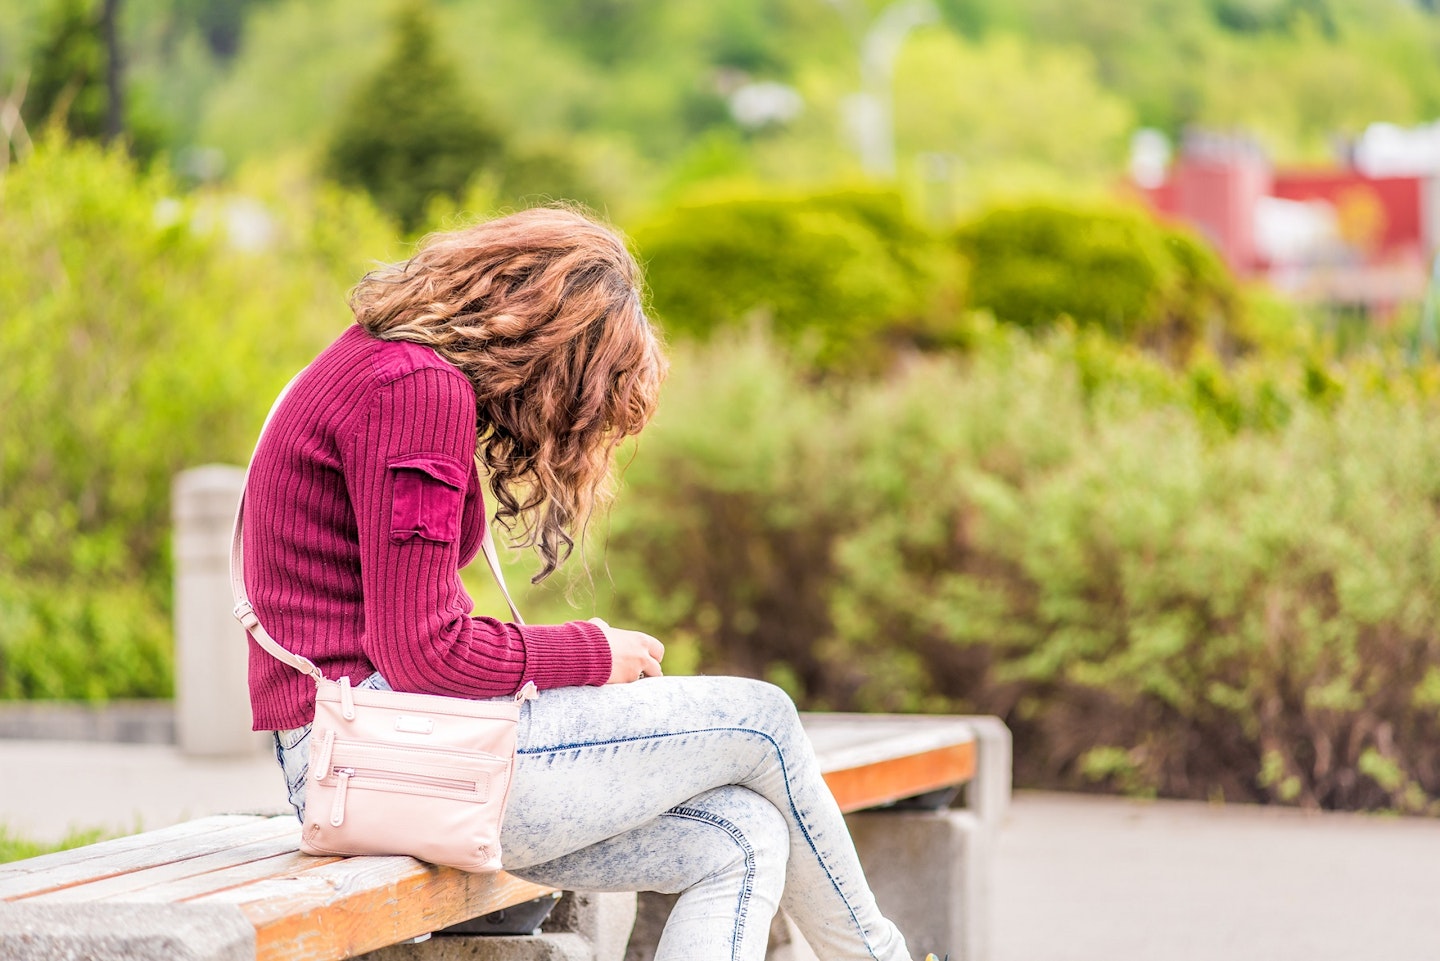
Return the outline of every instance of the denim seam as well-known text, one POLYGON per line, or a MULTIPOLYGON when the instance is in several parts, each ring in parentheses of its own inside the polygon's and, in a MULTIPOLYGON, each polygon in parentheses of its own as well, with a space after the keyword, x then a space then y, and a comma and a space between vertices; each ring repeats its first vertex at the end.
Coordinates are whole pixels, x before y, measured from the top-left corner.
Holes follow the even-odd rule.
POLYGON ((739 957, 739 951, 743 938, 757 868, 754 849, 738 826, 708 811, 678 806, 669 810, 665 815, 689 819, 712 825, 727 833, 743 851, 745 862, 745 874, 737 906, 734 937, 732 941, 732 961, 739 957))
MULTIPOLYGON (((719 727, 695 729, 631 737, 578 742, 533 750, 517 751, 517 755, 534 756, 580 749, 710 733, 739 733, 761 737, 770 743, 780 764, 786 799, 792 815, 811 851, 847 910, 867 952, 878 961, 878 957, 849 899, 836 880, 828 864, 817 848, 795 804, 784 753, 775 739, 765 732, 741 727, 719 727)), ((746 779, 760 766, 758 761, 746 779)))

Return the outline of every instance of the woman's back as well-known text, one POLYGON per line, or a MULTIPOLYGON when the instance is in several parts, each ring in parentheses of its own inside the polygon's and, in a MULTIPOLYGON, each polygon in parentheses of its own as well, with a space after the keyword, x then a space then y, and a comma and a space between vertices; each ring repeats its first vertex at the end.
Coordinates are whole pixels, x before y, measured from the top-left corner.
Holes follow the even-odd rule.
MULTIPOLYGON (((245 542, 247 588, 258 615, 282 644, 314 661, 328 677, 367 675, 381 669, 397 688, 480 698, 510 693, 527 679, 546 685, 603 683, 609 672, 609 651, 598 628, 582 623, 524 628, 469 616, 473 604, 457 573, 478 551, 485 519, 474 455, 476 411, 473 389, 463 374, 428 347, 402 341, 383 341, 352 325, 302 373, 280 405, 255 457, 249 485, 245 542)), ((313 714, 313 683, 251 645, 250 681, 255 730, 296 728, 313 714)))

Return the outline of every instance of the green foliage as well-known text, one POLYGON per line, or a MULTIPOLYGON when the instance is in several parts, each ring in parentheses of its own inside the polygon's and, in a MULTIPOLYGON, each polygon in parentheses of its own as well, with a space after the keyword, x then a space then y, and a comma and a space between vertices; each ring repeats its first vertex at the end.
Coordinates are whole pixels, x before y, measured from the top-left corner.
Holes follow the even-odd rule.
MULTIPOLYGON (((1329 159, 1335 139, 1374 121, 1424 123, 1440 113, 1440 23, 1431 0, 1131 0, 943 0, 944 25, 918 31, 899 50, 894 85, 901 183, 916 181, 938 155, 961 165, 948 188, 969 204, 999 189, 1101 185, 1117 174, 1133 121, 1179 134, 1188 124, 1249 128, 1287 162, 1329 159)), ((808 0, 726 0, 689 4, 634 0, 456 0, 435 6, 439 49, 453 63, 461 98, 522 139, 563 145, 590 185, 618 208, 642 211, 701 139, 732 136, 741 142, 746 167, 772 183, 811 185, 855 173, 855 162, 845 123, 846 98, 859 88, 859 39, 872 22, 879 4, 823 4, 808 0), (750 80, 789 82, 805 96, 805 112, 792 123, 761 132, 743 130, 729 114, 727 97, 750 80)), ((398 0, 125 0, 121 21, 133 125, 144 117, 183 170, 197 148, 220 148, 233 168, 277 150, 315 150, 331 135, 337 108, 358 88, 385 47, 385 25, 398 0)), ((12 82, 50 30, 35 3, 0 5, 0 83, 12 82)), ((81 10, 80 0, 51 0, 81 10)))
POLYGON ((915 37, 905 47, 895 69, 896 134, 903 153, 942 153, 965 165, 967 176, 995 176, 1017 162, 1047 168, 1062 174, 1073 191, 1076 179, 1110 176, 1123 159, 1134 120, 1130 107, 1099 84, 1093 59, 1080 47, 1035 47, 1014 36, 997 36, 969 44, 946 30, 929 30, 915 37))
POLYGON ((0 699, 45 699, 102 701, 114 698, 170 697, 171 693, 172 655, 165 595, 139 578, 84 579, 76 577, 42 579, 7 570, 0 577, 0 699))
POLYGON ((960 266, 931 235, 907 218, 899 195, 887 192, 854 190, 797 196, 750 194, 679 205, 636 231, 636 244, 647 263, 655 310, 669 333, 698 337, 759 322, 771 327, 779 339, 827 363, 848 360, 875 348, 880 336, 897 331, 931 331, 941 325, 947 298, 953 303, 960 266))
POLYGON ((997 318, 1031 329, 1046 328, 1065 316, 1083 327, 1094 326, 1118 338, 1150 344, 1183 359, 1196 344, 1214 335, 1236 335, 1240 301, 1232 279, 1212 251, 1186 232, 1160 224, 1143 211, 1116 206, 1090 207, 1055 202, 1000 207, 984 213, 960 229, 956 241, 971 263, 970 305, 991 311, 997 318))
POLYGON ((611 525, 600 613, 616 623, 637 622, 698 652, 697 668, 785 679, 811 708, 999 713, 1016 732, 1019 783, 1341 807, 1429 810, 1439 795, 1438 624, 1431 599, 1440 588, 1440 442, 1427 426, 1440 411, 1433 376, 1390 365, 1381 379, 1364 362, 1327 368, 1336 390, 1315 394, 1307 361, 1257 357, 1208 372, 1213 397, 1196 394, 1193 377, 1099 335, 1062 329, 1045 339, 973 319, 967 359, 924 359, 881 381, 810 385, 765 338, 678 347, 664 407, 637 447, 611 525))
POLYGON ((326 168, 340 183, 365 189, 381 208, 393 216, 409 231, 418 227, 435 196, 457 200, 475 174, 498 159, 502 144, 495 126, 480 114, 459 88, 456 68, 436 49, 435 28, 424 0, 410 0, 396 17, 391 50, 379 68, 353 93, 327 150, 326 168))
POLYGON ((90 698, 166 695, 170 688, 169 489, 175 472, 210 461, 241 463, 270 398, 289 375, 344 325, 343 290, 364 268, 355 247, 383 253, 390 233, 369 208, 347 197, 288 186, 255 184, 256 196, 204 195, 182 200, 160 174, 140 174, 122 151, 52 140, 0 180, 0 228, 8 242, 0 267, 0 456, 0 696, 90 698), (258 241, 234 230, 258 219, 265 233, 258 241))

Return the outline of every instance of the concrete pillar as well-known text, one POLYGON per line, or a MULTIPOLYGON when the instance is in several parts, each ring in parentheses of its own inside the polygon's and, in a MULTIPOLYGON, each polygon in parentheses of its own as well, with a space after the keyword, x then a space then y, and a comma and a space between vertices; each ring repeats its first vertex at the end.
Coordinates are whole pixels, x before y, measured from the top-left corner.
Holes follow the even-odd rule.
POLYGON ((575 932, 584 936, 593 946, 595 961, 623 961, 627 945, 637 921, 637 895, 633 892, 566 892, 542 926, 545 932, 575 932))
POLYGON ((1002 826, 1011 801, 1013 748, 1011 732, 999 717, 991 716, 964 716, 975 736, 977 751, 977 769, 974 777, 964 788, 964 806, 980 820, 987 830, 996 831, 1002 826))
POLYGON ((851 814, 846 819, 867 877, 882 912, 902 930, 914 958, 932 952, 951 961, 988 961, 990 954, 989 905, 992 885, 990 863, 991 834, 974 814, 961 810, 921 811, 880 811, 851 814))
POLYGON ((637 896, 637 910, 632 932, 623 961, 652 961, 664 927, 679 895, 654 892, 640 892, 637 896))
POLYGON ((622 961, 636 914, 636 897, 634 893, 588 893, 566 892, 544 923, 539 934, 511 936, 439 934, 421 941, 393 946, 359 956, 366 961, 622 961))
POLYGON ((384 948, 357 956, 357 961, 594 961, 594 946, 581 934, 568 932, 513 936, 466 936, 438 935, 414 944, 408 943, 384 948))
POLYGON ((248 653, 244 630, 232 616, 234 604, 228 576, 230 540, 235 511, 244 481, 244 470, 234 466, 208 465, 178 473, 172 486, 172 516, 173 520, 176 735, 181 750, 188 755, 215 756, 249 754, 269 748, 269 735, 252 732, 247 682, 248 653))

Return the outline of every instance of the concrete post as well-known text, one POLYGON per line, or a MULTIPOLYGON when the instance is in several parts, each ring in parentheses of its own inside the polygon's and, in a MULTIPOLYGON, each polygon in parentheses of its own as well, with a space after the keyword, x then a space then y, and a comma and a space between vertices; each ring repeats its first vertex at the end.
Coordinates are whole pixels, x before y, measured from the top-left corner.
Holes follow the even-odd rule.
POLYGON ((964 795, 965 808, 975 815, 989 831, 997 830, 1002 826, 1011 801, 1013 744, 1011 730, 996 716, 964 716, 975 736, 977 749, 977 768, 974 778, 965 786, 964 795))
POLYGON ((180 748, 185 754, 210 756, 258 753, 270 743, 267 734, 252 732, 247 682, 248 651, 244 631, 231 615, 234 604, 228 576, 230 540, 235 511, 244 481, 244 470, 234 466, 208 465, 178 473, 172 486, 174 578, 174 624, 176 667, 176 733, 180 748))
POLYGON ((542 926, 546 932, 576 932, 584 936, 593 946, 595 961, 624 961, 627 945, 637 920, 637 895, 633 892, 565 892, 565 894, 542 926))
POLYGON ((880 810, 849 815, 846 819, 867 877, 882 912, 903 931, 912 955, 918 958, 930 951, 951 961, 987 961, 990 956, 990 833, 976 815, 960 810, 910 812, 880 810))
POLYGON ((393 946, 359 956, 366 961, 622 961, 636 914, 636 896, 632 893, 588 893, 566 892, 544 923, 540 934, 512 936, 438 934, 422 941, 393 946))

